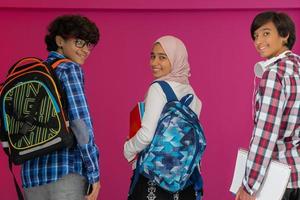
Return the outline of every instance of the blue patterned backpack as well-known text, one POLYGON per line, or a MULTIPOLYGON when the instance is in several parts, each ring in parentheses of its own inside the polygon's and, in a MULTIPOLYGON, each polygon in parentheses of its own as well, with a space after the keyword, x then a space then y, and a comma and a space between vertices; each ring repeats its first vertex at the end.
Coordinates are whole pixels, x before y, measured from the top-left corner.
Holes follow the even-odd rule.
POLYGON ((176 192, 184 189, 195 170, 199 164, 206 146, 206 140, 197 116, 189 107, 189 105, 193 99, 193 95, 189 94, 178 100, 174 92, 168 83, 164 81, 157 81, 163 90, 167 98, 167 101, 160 116, 154 137, 151 143, 140 155, 137 168, 139 174, 141 174, 153 181, 162 188, 171 192, 176 192))

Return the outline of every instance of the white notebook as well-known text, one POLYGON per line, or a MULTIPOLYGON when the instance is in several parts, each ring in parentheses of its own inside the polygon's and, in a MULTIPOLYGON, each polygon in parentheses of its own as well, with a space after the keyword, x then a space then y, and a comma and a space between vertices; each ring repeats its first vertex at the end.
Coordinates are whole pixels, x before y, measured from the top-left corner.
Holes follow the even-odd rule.
MULTIPOLYGON (((281 200, 284 193, 290 177, 291 169, 288 165, 272 160, 268 168, 263 182, 256 196, 256 200, 281 200)), ((233 178, 230 190, 232 193, 236 194, 238 190, 242 184, 242 181, 244 177, 248 152, 242 149, 239 149, 236 161, 235 169, 233 178)))

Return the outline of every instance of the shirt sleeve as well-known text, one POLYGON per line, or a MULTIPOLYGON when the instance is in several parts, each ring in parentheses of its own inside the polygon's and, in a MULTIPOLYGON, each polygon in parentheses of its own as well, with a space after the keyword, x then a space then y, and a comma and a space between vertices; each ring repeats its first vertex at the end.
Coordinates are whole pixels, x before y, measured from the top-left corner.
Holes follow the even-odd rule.
POLYGON ((269 70, 264 73, 262 78, 260 84, 258 91, 261 97, 260 105, 257 111, 257 118, 254 127, 252 138, 250 144, 250 149, 246 165, 246 169, 245 176, 243 180, 243 185, 248 192, 248 193, 252 195, 256 193, 260 187, 265 175, 268 166, 272 157, 272 154, 279 134, 281 119, 283 112, 284 104, 285 100, 285 96, 281 80, 275 70, 269 70))
POLYGON ((147 96, 145 100, 145 110, 143 118, 141 123, 141 127, 135 136, 133 137, 124 144, 124 155, 126 159, 130 162, 134 159, 136 155, 148 146, 152 140, 155 132, 160 115, 164 106, 167 101, 166 98, 159 87, 158 83, 156 83, 151 85, 148 91, 147 96))
POLYGON ((68 110, 69 118, 71 126, 75 127, 76 131, 72 129, 76 138, 78 142, 77 146, 80 151, 83 162, 87 171, 87 175, 88 181, 91 184, 99 181, 99 151, 97 145, 95 144, 92 123, 89 111, 87 102, 84 91, 84 85, 83 74, 82 69, 77 65, 72 63, 60 73, 59 78, 61 80, 63 89, 65 90, 68 102, 68 110), (77 139, 82 138, 79 140, 77 139), (86 140, 83 139, 86 138, 86 140))

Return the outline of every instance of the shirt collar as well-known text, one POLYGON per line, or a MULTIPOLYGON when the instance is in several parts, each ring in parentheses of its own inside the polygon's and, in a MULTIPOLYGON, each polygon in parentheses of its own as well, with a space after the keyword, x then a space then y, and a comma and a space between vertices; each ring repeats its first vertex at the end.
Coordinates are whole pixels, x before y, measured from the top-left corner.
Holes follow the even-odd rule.
POLYGON ((67 58, 65 56, 55 51, 51 51, 51 53, 50 51, 48 57, 49 57, 52 58, 50 57, 57 58, 67 58))

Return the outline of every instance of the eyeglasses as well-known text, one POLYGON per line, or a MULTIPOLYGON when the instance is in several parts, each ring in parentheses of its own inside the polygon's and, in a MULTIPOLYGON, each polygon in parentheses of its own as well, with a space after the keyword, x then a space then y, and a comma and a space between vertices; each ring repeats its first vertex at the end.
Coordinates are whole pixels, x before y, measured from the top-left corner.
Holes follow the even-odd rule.
POLYGON ((79 48, 84 48, 86 45, 89 51, 90 49, 90 51, 94 49, 93 48, 96 46, 94 44, 87 42, 81 39, 77 38, 76 40, 75 38, 75 46, 79 48))

